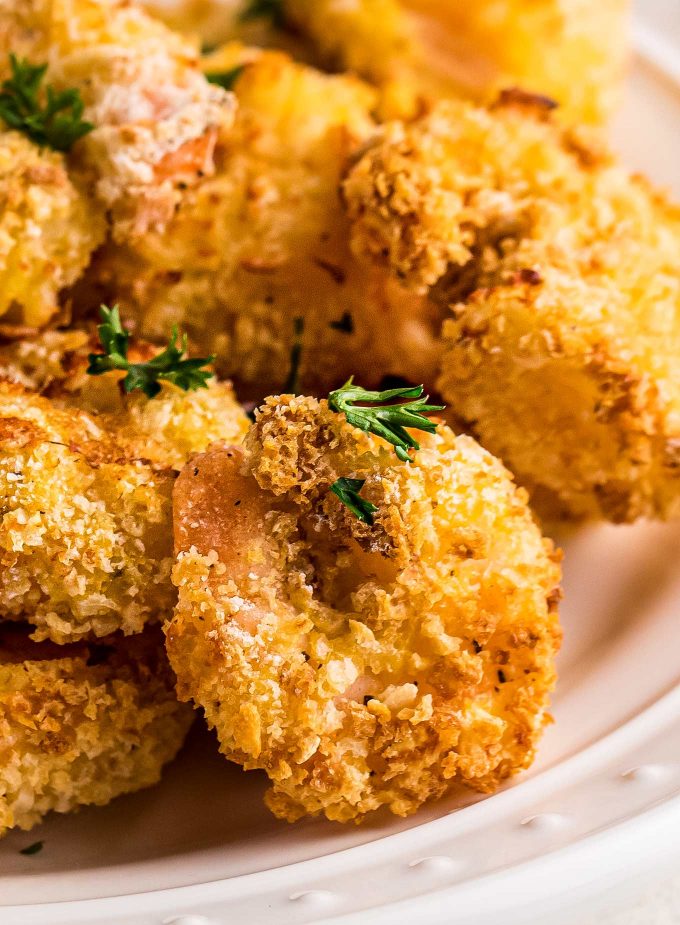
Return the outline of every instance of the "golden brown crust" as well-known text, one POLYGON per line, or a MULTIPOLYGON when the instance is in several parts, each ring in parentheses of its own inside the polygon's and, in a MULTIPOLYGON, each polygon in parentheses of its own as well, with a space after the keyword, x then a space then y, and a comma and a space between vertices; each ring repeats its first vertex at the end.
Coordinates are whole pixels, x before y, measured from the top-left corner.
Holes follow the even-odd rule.
POLYGON ((59 309, 61 293, 75 282, 87 266, 92 252, 104 240, 105 226, 103 215, 87 199, 82 189, 68 175, 63 155, 37 146, 19 133, 1 130, 0 135, 0 317, 4 323, 19 327, 44 325, 59 309))
MULTIPOLYGON (((348 226, 337 191, 348 160, 373 131, 374 90, 350 75, 327 76, 275 52, 257 54, 236 45, 212 57, 209 68, 225 70, 242 60, 249 62, 234 88, 240 105, 234 130, 219 148, 217 174, 186 193, 180 209, 164 234, 148 234, 131 249, 110 248, 102 254, 94 270, 105 300, 120 301, 125 318, 135 319, 138 332, 154 340, 164 338, 172 321, 188 332, 198 353, 216 353, 219 373, 234 379, 243 398, 258 398, 283 388, 288 378, 296 316, 304 319, 301 381, 311 392, 337 386, 352 373, 360 374, 363 382, 377 384, 385 374, 397 374, 419 381, 434 377, 434 349, 440 314, 424 299, 403 291, 383 273, 355 260, 348 247, 348 226)), ((86 308, 99 302, 87 293, 86 308)))
MULTIPOLYGON (((175 594, 170 581, 172 562, 172 487, 176 473, 189 456, 217 440, 241 441, 249 424, 228 383, 213 381, 209 388, 187 393, 167 383, 153 400, 140 393, 124 396, 119 387, 120 373, 94 378, 85 373, 89 343, 85 333, 72 331, 65 334, 51 333, 0 348, 0 374, 44 389, 50 398, 31 392, 17 382, 0 381, 0 616, 32 621, 40 638, 49 637, 60 642, 89 635, 102 636, 121 628, 127 633, 139 633, 146 621, 161 618, 173 608, 175 594)), ((129 353, 133 362, 152 355, 158 350, 138 343, 129 353)))
POLYGON ((512 93, 490 110, 457 103, 444 104, 414 126, 393 126, 353 169, 343 190, 353 224, 354 248, 390 271, 407 286, 453 308, 453 319, 444 324, 444 354, 439 388, 455 412, 491 451, 505 460, 547 516, 630 521, 642 516, 670 516, 680 509, 680 481, 671 461, 680 426, 680 371, 676 346, 680 340, 680 210, 638 177, 630 176, 588 132, 558 128, 541 102, 512 93))
POLYGON ((80 644, 63 647, 30 641, 20 627, 0 626, 0 836, 13 827, 31 829, 48 811, 67 812, 89 804, 103 805, 118 795, 150 786, 159 780, 162 766, 176 755, 191 722, 191 711, 176 702, 173 676, 165 658, 159 629, 130 638, 110 637, 95 645, 80 644))
POLYGON ((266 801, 276 814, 289 820, 321 813, 334 820, 358 821, 383 805, 403 816, 460 782, 487 791, 529 764, 545 721, 560 634, 556 612, 559 578, 558 557, 533 522, 522 491, 515 488, 503 467, 468 437, 457 438, 443 425, 433 437, 426 436, 414 465, 400 463, 387 445, 352 428, 322 401, 285 396, 265 402, 244 448, 218 447, 188 463, 175 490, 178 608, 166 630, 169 658, 178 676, 178 695, 203 707, 209 724, 216 727, 224 754, 246 767, 266 770, 273 784, 266 801), (327 489, 340 476, 367 479, 362 495, 379 507, 374 528, 361 523, 327 489))
POLYGON ((48 400, 6 383, 0 385, 0 540, 0 613, 6 618, 28 618, 39 630, 39 636, 63 641, 91 634, 104 636, 121 627, 126 633, 139 632, 147 620, 161 616, 173 607, 173 595, 169 577, 173 559, 170 535, 173 472, 127 455, 112 433, 85 412, 55 408, 48 400))
POLYGON ((555 98, 569 121, 600 123, 609 117, 620 99, 628 52, 629 0, 487 0, 468 3, 448 0, 281 0, 283 27, 266 15, 243 22, 240 4, 217 4, 208 0, 180 0, 171 4, 150 0, 144 5, 177 30, 193 35, 199 33, 207 45, 237 39, 252 46, 284 49, 296 58, 333 72, 357 73, 380 89, 379 112, 385 118, 413 118, 442 98, 456 97, 481 101, 492 99, 500 89, 517 86, 555 98))
POLYGON ((161 226, 171 217, 180 197, 181 189, 212 170, 214 148, 219 132, 227 130, 233 120, 233 96, 205 80, 198 66, 198 51, 192 41, 175 34, 128 0, 17 0, 0 8, 0 75, 5 76, 9 52, 48 64, 47 79, 57 90, 76 88, 85 104, 84 116, 95 128, 74 146, 70 165, 90 183, 97 198, 113 219, 113 235, 122 240, 142 234, 149 228, 161 226))
POLYGON ((628 0, 603 0, 597 3, 578 0, 483 0, 468 3, 445 0, 357 0, 351 3, 339 3, 335 0, 284 0, 283 11, 289 22, 313 43, 325 64, 333 69, 351 70, 376 83, 382 90, 381 110, 389 117, 411 117, 441 98, 456 96, 484 101, 492 97, 500 88, 519 85, 534 93, 547 94, 557 100, 570 121, 603 122, 619 101, 627 54, 628 0))
MULTIPOLYGON (((115 439, 127 456, 144 459, 164 468, 181 469, 188 457, 207 448, 212 442, 223 441, 240 443, 248 428, 249 421, 229 382, 211 378, 206 388, 188 392, 162 381, 160 393, 151 400, 140 391, 126 394, 121 387, 123 372, 113 372, 97 377, 87 375, 89 353, 102 350, 97 334, 71 328, 66 331, 46 331, 37 336, 0 344, 0 376, 43 394, 58 409, 74 408, 96 416, 100 426, 116 435, 115 439)), ((161 348, 135 338, 129 343, 128 358, 133 363, 147 362, 158 354, 161 348)))

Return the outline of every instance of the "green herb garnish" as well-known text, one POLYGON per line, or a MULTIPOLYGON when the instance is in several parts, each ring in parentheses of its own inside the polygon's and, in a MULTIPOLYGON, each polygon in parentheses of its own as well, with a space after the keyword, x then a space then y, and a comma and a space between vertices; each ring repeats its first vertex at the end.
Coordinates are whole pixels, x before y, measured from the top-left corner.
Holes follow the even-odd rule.
POLYGON ((376 506, 364 499, 359 494, 365 484, 365 480, 345 478, 340 478, 331 486, 330 491, 335 494, 344 505, 361 521, 372 526, 374 522, 373 515, 379 510, 376 506))
POLYGON ((242 22, 250 21, 255 19, 264 18, 270 19, 273 25, 277 27, 281 27, 285 24, 284 9, 284 0, 249 0, 239 17, 242 22))
POLYGON ((79 91, 75 88, 56 92, 51 85, 46 85, 46 103, 41 103, 39 99, 40 88, 48 65, 32 65, 25 59, 20 59, 10 53, 12 77, 4 81, 0 93, 0 116, 9 127, 22 132, 37 144, 64 152, 69 150, 76 141, 94 129, 94 125, 82 119, 84 105, 79 91))
POLYGON ((303 347, 302 342, 302 338, 304 331, 304 319, 301 317, 296 317, 293 324, 294 336, 290 354, 290 369, 289 374, 283 389, 283 393, 296 394, 300 394, 300 380, 302 352, 303 347))
POLYGON ((242 64, 225 71, 217 72, 207 72, 205 75, 208 81, 221 87, 226 90, 232 90, 235 84, 245 69, 246 65, 242 64))
MULTIPOLYGON (((406 427, 432 433, 436 430, 436 423, 428 419, 427 414, 444 410, 444 406, 428 405, 428 396, 423 396, 423 386, 405 386, 382 391, 369 391, 354 385, 352 377, 343 387, 330 393, 328 403, 331 410, 344 414, 348 423, 367 433, 371 433, 385 440, 393 446, 399 459, 406 462, 414 461, 410 452, 420 450, 420 444, 406 431, 406 427)), ((360 497, 365 480, 340 478, 329 489, 363 522, 372 525, 378 508, 360 497)))
POLYGON ((329 323, 330 328, 346 334, 352 334, 354 331, 354 323, 353 316, 346 310, 338 321, 333 321, 329 323))
POLYGON ((30 856, 34 855, 38 853, 43 849, 44 845, 44 841, 37 841, 24 848, 19 851, 20 854, 26 856, 30 856))
POLYGON ((444 406, 428 405, 428 396, 423 396, 423 386, 404 387, 381 391, 369 391, 353 384, 353 377, 343 387, 330 393, 328 401, 330 409, 344 414, 348 422, 362 431, 376 435, 394 446, 396 454, 401 461, 413 462, 412 456, 408 452, 420 450, 420 444, 404 429, 409 428, 431 433, 435 432, 437 424, 425 416, 430 413, 444 410, 444 406))
POLYGON ((127 393, 140 389, 151 399, 161 391, 160 381, 171 382, 186 392, 208 387, 207 382, 215 374, 204 368, 214 360, 214 356, 191 359, 185 357, 187 349, 187 335, 183 336, 178 348, 178 328, 174 326, 166 349, 151 360, 143 363, 131 363, 127 357, 130 334, 122 327, 118 306, 111 309, 101 305, 102 324, 98 326, 99 337, 105 352, 101 354, 90 354, 87 373, 96 376, 114 370, 126 371, 127 375, 123 380, 123 388, 127 393))

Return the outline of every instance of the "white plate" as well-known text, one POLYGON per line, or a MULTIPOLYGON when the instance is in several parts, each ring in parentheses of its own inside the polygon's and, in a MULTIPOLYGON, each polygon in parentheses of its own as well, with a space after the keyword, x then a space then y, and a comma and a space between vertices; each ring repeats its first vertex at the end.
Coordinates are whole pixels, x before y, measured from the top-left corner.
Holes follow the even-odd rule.
MULTIPOLYGON (((547 732, 536 767, 500 793, 484 799, 468 794, 441 802, 405 822, 385 818, 360 828, 345 828, 314 820, 291 826, 274 821, 262 806, 263 777, 241 772, 217 756, 213 740, 200 727, 158 788, 71 816, 53 816, 32 833, 13 833, 0 843, 0 924, 5 925, 188 925, 342 923, 458 923, 462 925, 521 925, 572 922, 577 912, 621 905, 680 856, 680 577, 676 565, 680 550, 680 524, 589 528, 566 543, 565 645, 561 658, 561 681, 554 702, 555 725, 547 732), (43 852, 26 858, 18 851, 38 838, 44 841, 43 852)), ((626 109, 617 125, 617 143, 630 163, 680 191, 680 87, 663 67, 664 45, 651 33, 643 31, 626 109)))

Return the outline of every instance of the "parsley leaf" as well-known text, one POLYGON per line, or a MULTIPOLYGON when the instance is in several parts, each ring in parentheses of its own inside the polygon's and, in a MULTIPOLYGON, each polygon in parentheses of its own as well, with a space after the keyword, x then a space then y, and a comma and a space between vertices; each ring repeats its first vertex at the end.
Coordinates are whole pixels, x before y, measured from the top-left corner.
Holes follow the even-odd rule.
POLYGON ((29 61, 10 54, 12 76, 3 82, 0 92, 0 116, 10 128, 23 132, 35 143, 63 152, 68 151, 77 140, 93 130, 94 125, 82 119, 84 105, 79 91, 75 88, 56 92, 50 84, 46 88, 46 103, 42 104, 39 99, 40 88, 48 65, 32 65, 29 61))
POLYGON ((241 13, 239 18, 243 23, 249 21, 260 18, 269 18, 275 27, 281 27, 285 24, 284 9, 284 0, 249 0, 241 13))
POLYGON ((102 324, 97 328, 104 352, 100 354, 90 354, 87 373, 91 375, 101 375, 112 370, 122 370, 128 372, 122 383, 125 391, 141 390, 151 399, 161 391, 160 381, 171 382, 186 392, 208 387, 207 382, 215 374, 204 368, 214 360, 214 356, 191 359, 185 357, 187 349, 187 336, 183 336, 178 347, 179 333, 175 325, 166 349, 151 360, 143 363, 131 363, 127 357, 130 334, 122 327, 118 306, 111 307, 101 306, 102 324))
POLYGON ((19 850, 19 854, 26 856, 30 856, 34 855, 38 853, 43 849, 44 845, 44 841, 37 841, 24 848, 19 850))
MULTIPOLYGON (((400 460, 413 462, 410 452, 420 450, 420 445, 404 428, 416 429, 429 433, 435 433, 437 424, 426 417, 429 413, 444 410, 444 406, 429 405, 427 396, 423 396, 423 386, 403 386, 382 391, 369 391, 354 385, 352 377, 343 387, 330 393, 328 403, 331 410, 344 414, 349 423, 365 432, 374 434, 391 444, 400 460)), ((331 487, 331 491, 363 522, 373 526, 373 516, 379 508, 359 496, 366 480, 340 478, 331 487)))
POLYGON ((331 486, 330 491, 335 494, 344 505, 361 521, 372 526, 374 522, 374 515, 378 510, 377 506, 359 496, 366 480, 345 478, 340 478, 331 486))
POLYGON ((354 334, 354 319, 350 312, 345 311, 339 320, 330 322, 330 328, 346 334, 354 334))
POLYGON ((242 64, 225 71, 207 72, 205 75, 208 81, 221 87, 226 90, 232 90, 238 80, 245 69, 246 65, 242 64))
POLYGON ((283 389, 283 393, 300 394, 300 371, 302 355, 302 336, 304 332, 304 320, 301 316, 294 319, 294 337, 290 355, 290 369, 289 374, 283 389))
POLYGON ((394 446, 396 454, 401 461, 413 462, 410 450, 417 451, 421 446, 404 428, 410 428, 433 434, 437 425, 425 416, 430 413, 443 410, 445 406, 428 405, 428 396, 423 396, 423 386, 401 387, 378 392, 366 390, 359 386, 354 386, 352 377, 343 387, 330 393, 328 401, 331 410, 344 414, 349 423, 365 432, 376 435, 394 446))

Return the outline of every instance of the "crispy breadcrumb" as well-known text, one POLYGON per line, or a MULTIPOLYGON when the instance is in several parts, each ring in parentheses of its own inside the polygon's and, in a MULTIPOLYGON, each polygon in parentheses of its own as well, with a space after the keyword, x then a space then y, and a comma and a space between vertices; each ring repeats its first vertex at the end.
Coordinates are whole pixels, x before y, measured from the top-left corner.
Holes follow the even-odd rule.
MULTIPOLYGON (((0 617, 30 620, 37 628, 37 637, 63 642, 88 635, 103 636, 119 629, 131 634, 172 609, 175 596, 170 580, 172 561, 172 486, 177 472, 189 456, 218 440, 241 441, 249 424, 228 383, 211 382, 209 388, 187 393, 166 382, 157 398, 149 399, 141 393, 122 396, 117 372, 93 379, 85 374, 87 339, 83 333, 51 334, 0 349, 0 375, 43 388, 49 399, 14 383, 0 381, 0 617), (56 343, 62 337, 61 353, 56 343)), ((138 344, 131 356, 135 361, 154 354, 150 347, 138 344)))
POLYGON ((226 756, 247 768, 264 768, 273 783, 266 802, 277 816, 292 821, 306 814, 357 822, 382 805, 403 816, 460 783, 487 792, 530 763, 547 715, 548 695, 555 681, 554 659, 558 644, 559 557, 534 523, 523 491, 515 487, 503 466, 468 437, 457 437, 442 424, 433 436, 424 435, 414 464, 400 463, 388 445, 351 427, 322 400, 285 396, 267 399, 243 447, 217 447, 189 461, 175 488, 178 607, 166 630, 168 654, 178 677, 178 696, 202 706, 226 756), (338 477, 366 479, 362 495, 378 507, 373 528, 361 522, 328 490, 338 477))
POLYGON ((213 56, 205 66, 222 71, 243 60, 248 62, 235 86, 239 107, 235 127, 218 151, 218 174, 186 193, 179 211, 164 234, 148 234, 131 248, 110 248, 100 259, 96 271, 104 290, 96 297, 86 293, 85 308, 98 304, 99 298, 120 302, 124 317, 136 320, 138 332, 151 339, 164 338, 173 322, 188 332, 197 352, 217 355, 216 366, 221 374, 234 379, 242 398, 258 398, 282 388, 288 377, 296 317, 303 317, 302 383, 309 391, 338 385, 357 369, 366 383, 378 383, 385 374, 400 374, 420 382, 434 376, 433 350, 439 329, 432 323, 437 314, 424 298, 403 291, 383 273, 356 262, 349 249, 349 231, 337 190, 348 160, 375 128, 370 113, 375 97, 371 88, 349 76, 328 76, 292 62, 279 52, 258 54, 235 47, 213 56))
POLYGON ((148 228, 162 226, 171 217, 185 185, 212 171, 214 147, 219 133, 228 129, 233 119, 233 96, 205 79, 198 66, 198 50, 192 42, 174 33, 128 0, 20 0, 0 6, 0 76, 9 68, 9 51, 37 63, 48 62, 46 81, 58 89, 78 89, 85 104, 84 118, 96 127, 74 146, 71 161, 91 182, 101 203, 112 212, 115 236, 122 239, 144 233, 148 228))
POLYGON ((103 636, 121 628, 127 633, 140 632, 146 621, 164 616, 174 605, 169 575, 173 563, 170 532, 173 471, 127 455, 108 429, 86 412, 57 409, 48 400, 9 383, 0 383, 0 616, 31 621, 38 629, 36 638, 51 638, 58 642, 89 635, 103 636))
POLYGON ((133 638, 112 637, 91 646, 83 643, 63 647, 30 641, 21 627, 0 626, 0 836, 12 828, 31 829, 49 811, 70 812, 84 805, 104 805, 118 795, 148 787, 160 779, 161 769, 178 751, 192 721, 191 711, 176 701, 174 679, 163 652, 161 632, 153 629, 133 638))
POLYGON ((58 311, 60 294, 77 280, 88 263, 91 253, 104 240, 105 226, 103 217, 69 177, 62 154, 37 147, 24 136, 14 131, 0 131, 0 317, 2 323, 33 327, 43 325, 58 311))
MULTIPOLYGON (((119 386, 124 372, 112 372, 95 378, 87 374, 88 355, 101 349, 98 339, 83 330, 72 329, 65 331, 47 331, 38 336, 0 344, 0 376, 46 395, 54 407, 79 409, 96 415, 98 423, 116 436, 118 444, 128 456, 135 456, 160 465, 180 470, 190 455, 205 450, 212 442, 225 441, 240 443, 248 429, 250 423, 229 382, 211 378, 205 388, 187 392, 167 382, 161 382, 161 392, 151 400, 139 390, 126 395, 119 386)), ((134 363, 149 361, 158 353, 158 348, 135 339, 129 347, 129 360, 134 363)))
POLYGON ((71 355, 85 352, 88 342, 88 334, 82 329, 74 328, 69 330, 47 329, 39 333, 21 337, 11 337, 0 340, 0 379, 6 379, 21 385, 30 390, 40 392, 49 392, 53 383, 57 383, 59 390, 67 388, 70 380, 69 368, 71 355))
POLYGON ((453 318, 445 323, 440 391, 453 409, 488 449, 506 462, 547 517, 596 518, 629 521, 645 516, 674 516, 680 509, 680 210, 641 178, 631 175, 585 133, 556 128, 545 103, 513 92, 489 110, 458 103, 444 104, 412 127, 394 125, 354 169, 344 188, 356 252, 368 255, 415 292, 429 291, 438 305, 452 305, 453 318))

